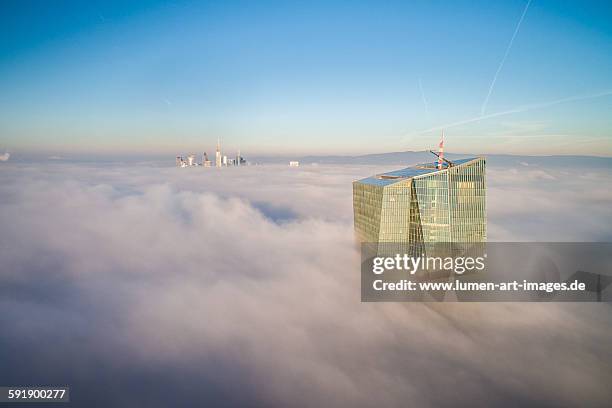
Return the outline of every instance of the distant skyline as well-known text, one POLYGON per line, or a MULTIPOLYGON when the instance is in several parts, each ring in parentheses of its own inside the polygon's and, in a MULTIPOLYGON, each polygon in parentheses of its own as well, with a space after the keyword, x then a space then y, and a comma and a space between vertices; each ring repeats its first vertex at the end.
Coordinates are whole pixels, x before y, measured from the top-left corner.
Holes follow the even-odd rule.
POLYGON ((2 2, 0 10, 0 153, 96 154, 168 154, 213 151, 218 136, 228 151, 241 150, 249 155, 361 154, 434 148, 444 128, 447 150, 460 153, 559 154, 612 156, 612 5, 605 2, 524 1, 372 2, 157 2, 2 2))

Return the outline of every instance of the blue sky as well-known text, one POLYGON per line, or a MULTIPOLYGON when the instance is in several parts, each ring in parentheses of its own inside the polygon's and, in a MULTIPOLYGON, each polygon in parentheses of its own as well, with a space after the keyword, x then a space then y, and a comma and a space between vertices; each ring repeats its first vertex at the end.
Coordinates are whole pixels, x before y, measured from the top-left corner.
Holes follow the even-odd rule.
POLYGON ((612 155, 612 6, 603 2, 564 2, 532 0, 525 12, 527 1, 331 2, 130 2, 1 2, 0 16, 0 151, 25 152, 74 153, 78 152, 175 154, 181 152, 211 150, 219 136, 229 151, 240 147, 245 154, 291 154, 360 153, 425 149, 435 146, 444 127, 448 151, 481 153, 562 154, 612 155), (524 16, 511 47, 507 48, 523 12, 524 16), (482 112, 489 89, 491 94, 482 112))

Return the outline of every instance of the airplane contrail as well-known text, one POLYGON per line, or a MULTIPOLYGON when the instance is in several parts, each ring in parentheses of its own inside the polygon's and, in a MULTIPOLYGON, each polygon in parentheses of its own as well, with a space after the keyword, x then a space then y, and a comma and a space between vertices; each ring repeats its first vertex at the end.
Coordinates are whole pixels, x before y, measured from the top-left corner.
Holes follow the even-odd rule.
POLYGON ((531 0, 528 1, 518 22, 514 32, 509 43, 507 47, 504 55, 500 63, 491 83, 484 101, 481 108, 481 115, 484 115, 488 104, 489 99, 491 95, 497 79, 499 74, 502 69, 509 54, 510 50, 517 35, 524 18, 529 7, 531 0))
POLYGON ((541 109, 560 104, 565 103, 598 98, 606 96, 612 95, 612 89, 601 91, 601 92, 590 94, 576 95, 555 100, 533 104, 524 105, 511 109, 466 119, 437 126, 429 129, 423 130, 407 136, 403 138, 405 139, 409 137, 423 134, 446 129, 484 120, 502 116, 534 110, 541 109))
POLYGON ((419 76, 418 82, 422 100, 425 108, 426 113, 429 114, 428 103, 425 97, 424 90, 423 90, 421 78, 419 76))

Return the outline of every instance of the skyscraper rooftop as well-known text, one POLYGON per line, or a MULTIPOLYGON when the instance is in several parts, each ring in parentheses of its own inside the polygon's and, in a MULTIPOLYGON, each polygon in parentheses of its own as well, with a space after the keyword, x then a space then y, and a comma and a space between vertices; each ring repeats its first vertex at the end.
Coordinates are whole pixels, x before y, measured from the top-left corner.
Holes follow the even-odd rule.
MULTIPOLYGON (((359 183, 381 186, 387 186, 408 179, 433 173, 448 169, 448 163, 444 162, 442 169, 438 169, 438 162, 428 163, 420 164, 402 169, 376 175, 365 178, 357 181, 359 183)), ((457 166, 462 165, 478 159, 479 158, 466 158, 468 159, 454 160, 452 165, 457 166)))

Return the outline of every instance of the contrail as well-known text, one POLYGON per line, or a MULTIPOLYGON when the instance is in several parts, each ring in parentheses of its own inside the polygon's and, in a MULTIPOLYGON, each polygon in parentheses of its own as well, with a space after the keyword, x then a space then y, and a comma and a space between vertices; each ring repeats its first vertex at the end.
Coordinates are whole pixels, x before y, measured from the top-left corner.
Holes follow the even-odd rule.
POLYGON ((512 37, 507 47, 504 55, 500 63, 491 83, 486 97, 481 108, 481 115, 484 115, 487 107, 488 102, 497 79, 499 74, 502 69, 509 54, 511 48, 519 30, 523 20, 529 7, 531 0, 528 1, 518 22, 512 37))
POLYGON ((423 134, 446 129, 484 120, 502 116, 534 110, 541 109, 560 104, 565 103, 591 99, 612 95, 612 89, 607 90, 596 93, 583 95, 576 95, 555 100, 533 104, 523 105, 512 109, 475 117, 458 121, 445 124, 417 132, 404 138, 405 139, 409 137, 423 134))
POLYGON ((423 90, 421 78, 419 76, 418 82, 422 100, 425 108, 426 113, 429 114, 428 103, 425 97, 425 95, 423 90))

